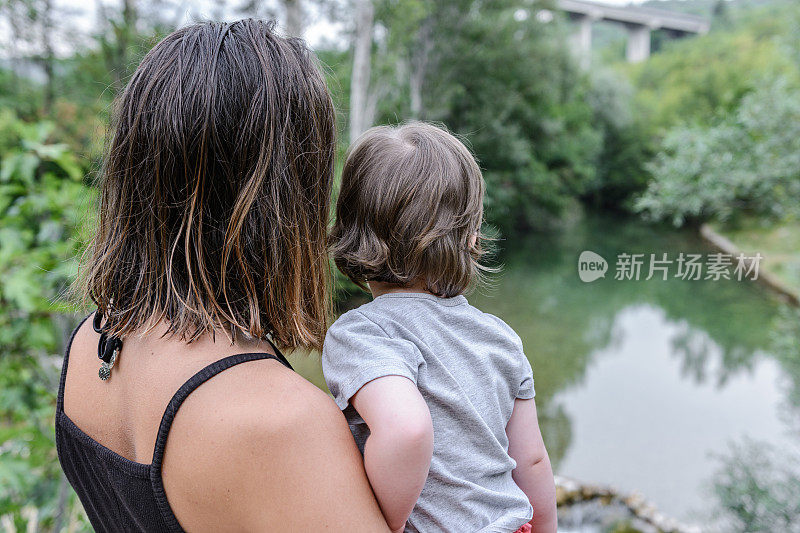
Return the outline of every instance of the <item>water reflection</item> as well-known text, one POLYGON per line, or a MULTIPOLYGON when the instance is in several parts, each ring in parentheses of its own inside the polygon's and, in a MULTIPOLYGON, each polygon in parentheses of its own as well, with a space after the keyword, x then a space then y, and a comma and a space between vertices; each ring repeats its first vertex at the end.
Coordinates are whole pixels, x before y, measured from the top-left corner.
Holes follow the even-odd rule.
POLYGON ((712 251, 691 233, 660 229, 620 219, 591 217, 556 235, 541 236, 513 244, 517 249, 506 256, 504 272, 493 288, 470 297, 472 304, 501 316, 520 333, 534 368, 542 428, 557 472, 588 481, 613 484, 624 490, 640 490, 666 512, 689 519, 708 502, 708 480, 716 467, 709 453, 725 449, 729 440, 745 435, 785 445, 788 425, 780 413, 786 402, 787 385, 800 380, 770 353, 770 333, 779 304, 755 282, 678 280, 618 281, 613 279, 614 261, 618 253, 667 253, 674 258, 679 252, 708 253, 712 251), (609 260, 610 271, 605 278, 586 285, 577 277, 577 258, 583 250, 592 250, 609 260))

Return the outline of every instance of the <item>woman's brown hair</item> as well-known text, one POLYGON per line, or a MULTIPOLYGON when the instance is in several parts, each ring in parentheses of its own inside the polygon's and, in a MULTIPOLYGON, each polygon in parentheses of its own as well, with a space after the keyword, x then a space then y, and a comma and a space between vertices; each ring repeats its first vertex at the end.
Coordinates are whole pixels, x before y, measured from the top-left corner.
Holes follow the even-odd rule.
POLYGON ((350 148, 343 170, 341 188, 336 208, 336 221, 330 236, 332 254, 339 269, 363 289, 365 281, 378 281, 404 286, 422 282, 427 290, 439 296, 450 297, 463 293, 485 271, 491 270, 479 262, 483 254, 480 231, 483 213, 484 182, 479 168, 469 150, 456 138, 444 129, 423 122, 413 122, 398 126, 379 126, 366 131, 350 148))
POLYGON ((99 222, 85 261, 82 288, 108 319, 110 335, 124 336, 162 321, 168 324, 170 332, 189 342, 205 333, 224 332, 262 338, 270 334, 281 347, 321 346, 327 322, 329 267, 325 246, 335 146, 335 119, 331 99, 314 57, 301 40, 276 36, 273 24, 252 19, 229 23, 202 23, 179 29, 157 44, 145 57, 116 103, 112 137, 100 176, 99 222))

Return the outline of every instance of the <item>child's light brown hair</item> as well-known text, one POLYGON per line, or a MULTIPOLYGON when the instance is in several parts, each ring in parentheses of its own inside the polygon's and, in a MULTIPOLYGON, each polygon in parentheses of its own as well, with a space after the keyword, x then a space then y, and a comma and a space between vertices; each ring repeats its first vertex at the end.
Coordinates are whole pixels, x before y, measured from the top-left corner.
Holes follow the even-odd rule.
POLYGON ((330 236, 332 254, 338 268, 363 289, 366 281, 377 281, 406 286, 421 282, 430 292, 443 297, 452 297, 464 293, 486 268, 478 262, 483 254, 480 231, 483 213, 484 182, 479 168, 469 150, 455 137, 442 128, 422 122, 413 122, 398 126, 383 126, 372 128, 359 137, 350 149, 343 169, 341 189, 336 208, 336 221, 330 236))

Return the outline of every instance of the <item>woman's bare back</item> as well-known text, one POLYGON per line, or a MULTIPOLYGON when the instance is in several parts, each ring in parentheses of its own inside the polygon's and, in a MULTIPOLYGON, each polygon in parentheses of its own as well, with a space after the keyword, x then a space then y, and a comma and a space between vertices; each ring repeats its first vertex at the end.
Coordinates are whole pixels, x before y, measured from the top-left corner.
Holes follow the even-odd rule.
MULTIPOLYGON (((324 393, 274 359, 258 359, 234 366, 212 377, 188 396, 176 415, 167 440, 161 473, 170 508, 186 531, 246 531, 292 530, 308 527, 326 527, 336 531, 381 531, 387 529, 365 476, 360 458, 340 410, 324 393)), ((224 335, 202 337, 190 344, 161 335, 166 328, 127 338, 108 382, 98 379, 97 335, 88 319, 76 334, 71 347, 64 394, 64 411, 77 427, 101 445, 135 463, 150 465, 164 410, 180 387, 201 369, 231 355, 254 352, 272 353, 269 344, 245 341, 232 345, 224 335)))

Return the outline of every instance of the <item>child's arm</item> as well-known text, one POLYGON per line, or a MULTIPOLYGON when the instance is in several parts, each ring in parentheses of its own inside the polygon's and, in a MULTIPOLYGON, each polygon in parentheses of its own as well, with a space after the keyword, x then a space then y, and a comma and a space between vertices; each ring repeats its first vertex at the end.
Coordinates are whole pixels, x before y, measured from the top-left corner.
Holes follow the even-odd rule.
POLYGON ((534 509, 534 514, 531 523, 533 533, 555 533, 557 528, 556 498, 554 480, 549 458, 538 425, 536 406, 533 399, 516 399, 512 414, 506 428, 509 444, 508 454, 516 461, 517 466, 512 472, 513 479, 526 495, 534 509))
POLYGON ((414 383, 405 377, 397 376, 386 376, 368 382, 349 400, 369 427, 371 433, 364 447, 364 463, 368 478, 389 527, 394 531, 402 531, 409 516, 421 492, 427 477, 433 450, 433 428, 429 409, 414 383))

